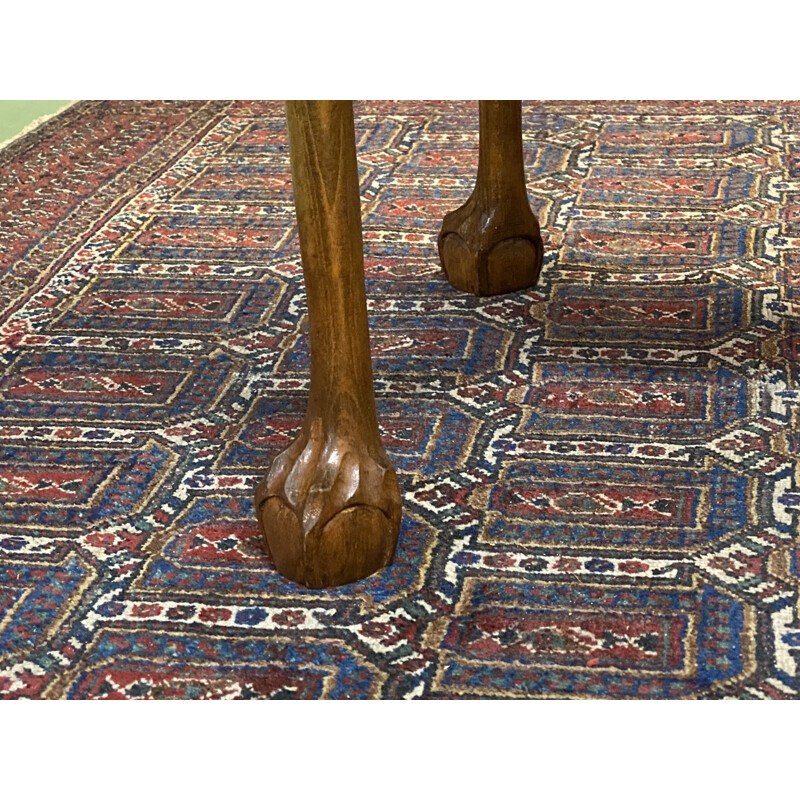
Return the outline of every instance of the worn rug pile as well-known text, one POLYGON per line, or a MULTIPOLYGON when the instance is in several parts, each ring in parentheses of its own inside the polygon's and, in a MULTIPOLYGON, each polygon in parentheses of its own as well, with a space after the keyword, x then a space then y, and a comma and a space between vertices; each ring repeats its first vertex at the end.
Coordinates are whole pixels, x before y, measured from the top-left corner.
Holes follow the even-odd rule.
POLYGON ((477 298, 452 290, 440 272, 435 243, 442 218, 468 198, 477 168, 477 103, 357 103, 355 107, 376 398, 382 434, 405 496, 397 561, 372 579, 335 590, 306 591, 277 575, 258 533, 252 499, 256 480, 300 428, 308 384, 307 321, 282 104, 245 102, 83 102, 0 151, 0 696, 7 698, 795 698, 800 690, 798 600, 800 280, 800 103, 524 103, 523 126, 529 197, 542 225, 546 264, 536 289, 503 297, 477 298))

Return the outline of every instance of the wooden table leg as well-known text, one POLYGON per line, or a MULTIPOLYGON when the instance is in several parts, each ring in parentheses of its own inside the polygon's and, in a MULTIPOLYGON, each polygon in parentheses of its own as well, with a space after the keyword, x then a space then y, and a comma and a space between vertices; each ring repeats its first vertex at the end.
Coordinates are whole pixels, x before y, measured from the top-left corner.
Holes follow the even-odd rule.
POLYGON ((260 525, 276 567, 283 576, 312 588, 332 587, 363 578, 392 562, 401 518, 401 501, 396 475, 380 441, 374 401, 364 281, 361 216, 352 105, 349 101, 288 101, 287 112, 294 191, 309 317, 311 366, 310 393, 306 417, 298 438, 277 457, 256 491, 256 506, 260 525))
POLYGON ((543 250, 538 222, 528 203, 524 172, 521 130, 521 101, 480 101, 480 130, 479 161, 476 185, 466 204, 445 216, 438 242, 440 259, 447 278, 455 288, 479 295, 492 295, 520 290, 535 285, 541 272, 543 250))

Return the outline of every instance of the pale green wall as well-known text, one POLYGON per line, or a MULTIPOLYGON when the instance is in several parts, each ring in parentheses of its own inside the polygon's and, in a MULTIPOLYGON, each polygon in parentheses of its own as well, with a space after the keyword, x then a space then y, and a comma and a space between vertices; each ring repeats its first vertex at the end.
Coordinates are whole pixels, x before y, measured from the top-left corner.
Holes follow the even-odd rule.
POLYGON ((16 101, 0 100, 0 143, 15 136, 19 133, 29 124, 43 115, 52 114, 68 105, 69 101, 62 100, 24 101, 16 101))

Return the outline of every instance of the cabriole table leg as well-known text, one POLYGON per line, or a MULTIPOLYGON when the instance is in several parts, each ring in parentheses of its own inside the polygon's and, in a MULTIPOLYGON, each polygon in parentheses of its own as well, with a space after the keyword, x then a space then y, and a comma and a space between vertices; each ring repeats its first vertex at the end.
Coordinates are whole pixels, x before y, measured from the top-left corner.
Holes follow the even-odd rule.
POLYGON ((401 501, 396 475, 380 441, 375 409, 364 283, 362 231, 352 106, 351 101, 292 101, 287 104, 293 183, 309 318, 311 367, 309 400, 303 427, 296 440, 276 458, 255 492, 259 523, 277 569, 283 576, 312 588, 333 587, 363 578, 391 563, 397 540, 401 514, 401 501))
POLYGON ((492 295, 516 291, 536 285, 541 270, 543 250, 538 222, 528 202, 524 172, 521 130, 521 101, 480 101, 480 135, 478 175, 473 193, 465 204, 445 217, 438 241, 440 259, 447 278, 455 288, 478 295, 492 295))

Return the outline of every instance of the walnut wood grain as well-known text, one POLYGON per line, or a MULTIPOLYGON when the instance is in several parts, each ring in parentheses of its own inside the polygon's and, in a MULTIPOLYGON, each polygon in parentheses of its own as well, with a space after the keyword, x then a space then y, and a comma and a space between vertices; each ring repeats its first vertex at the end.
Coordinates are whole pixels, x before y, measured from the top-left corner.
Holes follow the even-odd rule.
POLYGON ((536 285, 541 270, 543 251, 538 222, 528 202, 524 171, 521 126, 521 101, 480 101, 480 132, 478 173, 473 193, 465 204, 445 217, 438 241, 440 260, 448 280, 455 288, 478 295, 492 295, 516 291, 536 285))
POLYGON ((396 546, 401 514, 401 501, 396 475, 380 441, 375 408, 364 281, 361 217, 352 105, 346 101, 289 101, 287 107, 293 183, 309 318, 311 367, 310 390, 306 417, 298 438, 276 458, 255 492, 259 523, 277 569, 283 576, 312 588, 332 587, 364 578, 391 562, 396 546))

